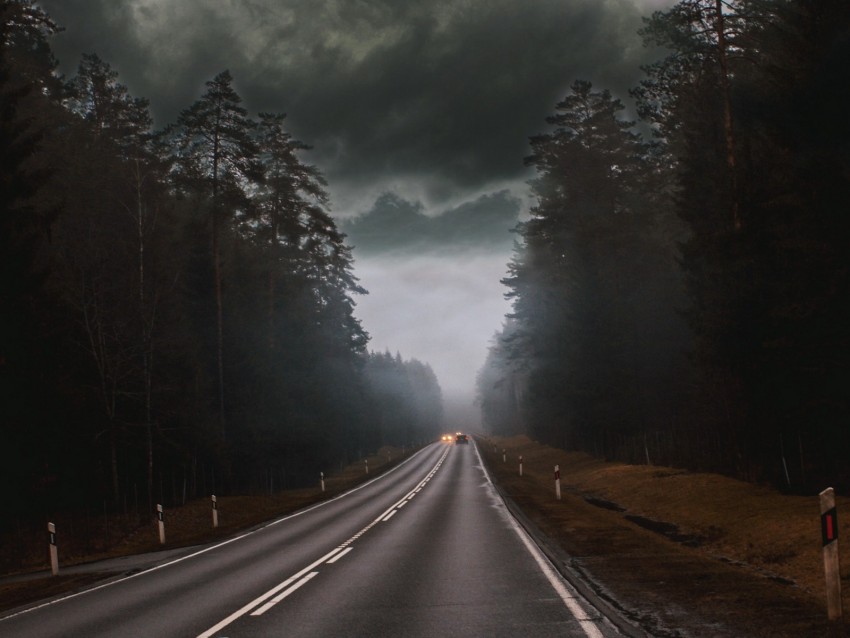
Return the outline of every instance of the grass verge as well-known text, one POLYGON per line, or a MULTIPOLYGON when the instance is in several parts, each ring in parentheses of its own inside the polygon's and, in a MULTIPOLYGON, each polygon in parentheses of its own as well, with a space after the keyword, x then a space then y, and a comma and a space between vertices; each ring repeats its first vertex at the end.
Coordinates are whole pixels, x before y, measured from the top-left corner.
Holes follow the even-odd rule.
MULTIPOLYGON (((595 581, 604 595, 628 601, 635 622, 656 635, 675 635, 685 624, 694 623, 686 635, 806 636, 821 635, 826 615, 825 592, 818 497, 786 496, 774 490, 721 476, 665 467, 608 463, 581 453, 570 453, 520 437, 479 439, 479 447, 495 482, 547 536, 566 551, 576 569, 595 581), (560 468, 562 500, 555 499, 554 465, 560 468), (722 633, 732 626, 744 629, 739 633, 722 633), (519 456, 523 457, 523 476, 519 477, 519 456)), ((850 526, 839 513, 840 537, 845 536, 850 526)), ((850 499, 838 496, 837 509, 847 511, 850 499)), ((841 569, 844 592, 848 588, 848 565, 841 569)), ((844 617, 850 615, 850 607, 845 594, 844 617)))
POLYGON ((222 540, 237 533, 335 496, 387 471, 409 456, 412 452, 385 446, 374 454, 326 477, 324 493, 318 484, 311 488, 283 491, 270 495, 217 496, 218 528, 212 528, 211 501, 207 498, 191 500, 182 506, 167 508, 165 515, 166 544, 160 544, 157 525, 153 517, 129 528, 114 521, 107 527, 113 531, 104 534, 104 523, 100 521, 93 539, 87 525, 77 523, 76 529, 57 520, 60 574, 51 577, 46 532, 31 534, 24 538, 18 533, 8 533, 0 542, 0 612, 12 609, 60 594, 76 591, 115 574, 109 573, 62 573, 69 567, 108 559, 186 547, 222 540), (369 461, 367 474, 364 461, 369 461))
MULTIPOLYGON (((673 468, 607 463, 581 453, 569 453, 519 437, 477 440, 493 479, 549 538, 571 556, 571 567, 585 576, 606 599, 623 601, 623 614, 654 636, 710 635, 715 636, 824 636, 825 606, 818 503, 816 497, 786 496, 769 489, 711 474, 693 473, 673 468), (561 468, 562 500, 555 500, 553 471, 556 464, 561 468), (518 457, 523 456, 523 477, 518 476, 518 457)), ((370 474, 366 476, 362 460, 326 480, 326 493, 316 488, 286 491, 273 495, 219 497, 220 528, 212 530, 209 500, 203 499, 167 511, 166 545, 161 547, 153 520, 104 550, 69 555, 60 549, 60 561, 66 565, 215 541, 335 495, 391 468, 401 460, 400 450, 383 449, 369 460, 370 474)), ((61 574, 56 577, 45 576, 0 584, 0 611, 85 587, 111 574, 61 574)), ((847 538, 846 517, 839 516, 840 536, 847 538)), ((847 511, 850 499, 839 496, 837 509, 847 511)), ((43 561, 33 568, 47 570, 46 548, 42 547, 43 561)), ((846 592, 849 570, 846 566, 841 570, 846 592)), ((850 610, 845 600, 845 618, 850 610)))

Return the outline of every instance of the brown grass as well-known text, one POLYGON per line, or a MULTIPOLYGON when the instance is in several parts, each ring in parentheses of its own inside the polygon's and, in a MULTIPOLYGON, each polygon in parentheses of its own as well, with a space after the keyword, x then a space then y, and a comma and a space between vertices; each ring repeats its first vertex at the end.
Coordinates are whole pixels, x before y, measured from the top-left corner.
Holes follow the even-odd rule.
POLYGON ((0 612, 53 595, 78 589, 103 578, 105 574, 62 574, 63 568, 105 559, 190 546, 215 541, 335 496, 390 469, 412 452, 384 446, 375 454, 350 465, 339 472, 327 475, 323 493, 318 482, 315 487, 296 490, 287 490, 271 495, 217 496, 219 527, 213 529, 210 498, 195 499, 180 507, 168 508, 164 511, 166 544, 159 544, 158 526, 153 516, 139 524, 129 525, 123 516, 110 516, 109 531, 103 517, 93 517, 93 521, 79 522, 84 518, 78 514, 74 520, 56 519, 60 569, 59 576, 53 577, 42 573, 50 570, 46 528, 32 531, 25 535, 19 531, 0 536, 0 576, 15 576, 23 579, 0 583, 0 612), (369 474, 365 470, 364 460, 368 460, 369 474))
MULTIPOLYGON (((525 437, 478 439, 482 452, 495 480, 544 531, 602 583, 616 583, 624 597, 634 594, 651 613, 651 618, 632 618, 646 627, 678 627, 682 617, 670 611, 680 604, 689 615, 718 616, 745 629, 740 635, 800 636, 819 635, 825 613, 818 501, 816 497, 785 496, 770 489, 718 476, 656 466, 633 466, 604 462, 581 453, 569 453, 534 442, 525 437), (554 500, 553 465, 560 464, 563 501, 554 500), (760 609, 788 609, 770 614, 779 631, 767 626, 760 609), (524 477, 517 476, 518 456, 523 455, 524 477), (738 574, 755 574, 759 578, 741 579, 738 574), (506 450, 507 462, 502 462, 502 449, 506 450)), ((389 468, 400 460, 400 451, 384 449, 369 459, 370 474, 365 476, 363 460, 326 479, 326 493, 316 488, 281 492, 272 496, 219 497, 220 528, 212 531, 209 499, 203 499, 166 511, 167 549, 212 541, 331 497, 389 468)), ((104 575, 61 575, 0 585, 0 610, 9 608, 83 586, 104 575)), ((152 520, 108 547, 72 555, 65 548, 69 539, 59 546, 62 565, 162 549, 152 520)), ((48 569, 46 546, 40 538, 37 559, 28 569, 48 569)), ((840 535, 847 539, 847 517, 839 515, 840 535)), ((847 511, 850 499, 838 497, 838 510, 847 511)), ((846 591, 848 566, 841 569, 846 591)), ((845 600, 845 618, 850 610, 845 600)))
MULTIPOLYGON (((533 442, 526 437, 494 438, 483 443, 496 467, 501 463, 502 449, 506 450, 508 473, 518 475, 518 456, 523 455, 523 481, 553 495, 548 505, 552 517, 556 517, 559 504, 554 498, 554 465, 560 465, 562 492, 580 495, 586 501, 610 508, 614 516, 639 518, 643 523, 665 523, 668 530, 676 530, 679 540, 708 557, 719 558, 752 572, 795 584, 820 604, 825 596, 819 506, 818 498, 784 495, 771 489, 712 474, 690 472, 674 468, 604 462, 582 453, 570 453, 533 442)), ((850 521, 840 513, 850 511, 850 498, 838 496, 839 538, 850 538, 850 521)), ((845 591, 850 569, 846 560, 841 570, 845 591)), ((850 605, 845 595, 844 616, 850 615, 850 605)), ((514 481, 501 476, 499 483, 514 481)))

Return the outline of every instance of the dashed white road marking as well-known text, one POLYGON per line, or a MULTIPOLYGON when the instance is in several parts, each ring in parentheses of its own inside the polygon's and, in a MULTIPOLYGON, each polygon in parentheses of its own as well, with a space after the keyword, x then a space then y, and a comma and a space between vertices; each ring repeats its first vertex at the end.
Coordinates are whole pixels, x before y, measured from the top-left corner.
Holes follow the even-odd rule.
POLYGON ((210 638, 219 631, 273 596, 283 589, 289 586, 295 580, 300 578, 320 564, 328 560, 341 551, 342 547, 338 547, 327 554, 257 598, 247 604, 212 627, 198 636, 197 638, 210 638))
POLYGON ((326 564, 333 564, 339 560, 347 554, 352 551, 353 547, 348 547, 326 562, 326 564))
POLYGON ((400 509, 405 504, 432 478, 439 469, 447 456, 449 450, 447 448, 428 475, 400 500, 395 503, 365 527, 346 541, 331 551, 244 606, 201 634, 196 638, 210 638, 222 629, 246 614, 253 616, 260 616, 320 573, 313 569, 322 563, 333 564, 352 549, 351 544, 377 524, 391 519, 400 509))
POLYGON ((365 488, 371 484, 388 476, 410 462, 419 455, 420 451, 400 463, 383 474, 345 492, 334 497, 277 519, 248 532, 173 560, 168 561, 122 578, 118 578, 97 586, 54 599, 7 615, 0 618, 0 622, 50 606, 56 605, 68 600, 87 595, 99 590, 119 584, 129 580, 145 576, 152 573, 192 559, 196 557, 257 533, 263 530, 327 505, 350 495, 365 488))
POLYGON ((285 590, 280 594, 264 605, 252 612, 251 611, 251 616, 259 616, 299 588, 318 574, 319 573, 314 571, 306 575, 300 580, 285 590))

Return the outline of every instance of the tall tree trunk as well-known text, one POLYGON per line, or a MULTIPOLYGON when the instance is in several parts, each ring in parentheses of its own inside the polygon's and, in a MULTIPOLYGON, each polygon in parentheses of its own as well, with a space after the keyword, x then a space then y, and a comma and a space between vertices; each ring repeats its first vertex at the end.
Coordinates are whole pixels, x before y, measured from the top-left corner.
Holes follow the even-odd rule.
MULTIPOLYGON (((274 326, 275 291, 275 275, 274 268, 272 265, 269 270, 268 283, 268 344, 270 352, 274 350, 275 343, 274 326)), ((278 226, 276 222, 272 224, 271 248, 272 256, 276 253, 277 246, 278 226)), ((271 263, 274 264, 274 258, 271 263)), ((276 216, 275 213, 271 213, 276 216)))
POLYGON ((222 276, 219 231, 219 215, 220 211, 218 175, 219 163, 220 143, 218 137, 216 137, 213 150, 213 175, 212 228, 212 247, 214 266, 214 280, 216 308, 217 336, 217 364, 219 395, 219 421, 222 440, 226 440, 225 396, 224 381, 223 348, 223 315, 222 276))
POLYGON ((114 423, 110 423, 110 431, 109 435, 110 441, 110 458, 113 500, 114 504, 118 504, 120 497, 120 492, 118 466, 117 450, 116 431, 114 423))
POLYGON ((716 14, 715 27, 717 35, 718 58, 721 69, 721 87, 723 95, 724 113, 724 127, 726 146, 726 159, 729 175, 732 198, 732 222, 734 231, 739 231, 742 226, 740 215, 735 138, 733 123, 726 38, 725 31, 725 21, 722 9, 722 0, 715 0, 715 8, 716 14))
POLYGON ((144 178, 141 174, 140 162, 136 160, 136 209, 139 255, 139 308, 142 319, 142 354, 144 394, 144 413, 146 448, 146 491, 148 503, 148 511, 152 511, 153 503, 153 478, 154 464, 153 441, 152 404, 152 346, 153 310, 147 307, 145 291, 145 210, 142 194, 142 185, 144 178))
POLYGON ((275 346, 274 323, 275 288, 275 275, 273 270, 270 269, 268 279, 268 343, 269 351, 272 352, 275 346))
POLYGON ((110 360, 104 332, 103 320, 101 314, 103 310, 100 306, 101 302, 97 294, 92 293, 91 301, 87 301, 86 277, 83 273, 82 295, 81 306, 85 328, 89 342, 90 352, 94 360, 98 373, 100 399, 106 419, 106 429, 105 433, 108 439, 110 459, 110 471, 113 497, 117 504, 119 497, 118 460, 117 455, 116 390, 117 360, 110 360))
POLYGON ((224 391, 223 341, 223 311, 222 276, 219 235, 218 230, 217 211, 213 211, 213 222, 212 245, 214 265, 215 293, 217 330, 217 364, 219 395, 219 420, 222 439, 226 440, 225 398, 224 391))

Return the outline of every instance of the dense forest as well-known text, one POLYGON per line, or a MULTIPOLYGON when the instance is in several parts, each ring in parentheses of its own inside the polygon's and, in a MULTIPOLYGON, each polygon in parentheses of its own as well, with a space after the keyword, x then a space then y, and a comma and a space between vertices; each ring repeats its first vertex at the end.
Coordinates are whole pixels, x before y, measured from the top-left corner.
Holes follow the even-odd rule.
POLYGON ((850 181, 850 5, 844 0, 684 0, 643 20, 643 42, 663 52, 631 92, 638 120, 627 121, 623 101, 585 80, 577 80, 546 122, 551 128, 530 139, 535 207, 517 229, 517 246, 504 283, 514 308, 494 340, 477 382, 485 426, 494 433, 527 433, 540 440, 628 462, 664 464, 715 471, 796 491, 818 490, 834 483, 850 489, 850 379, 848 258, 850 181))
POLYGON ((354 275, 351 251, 330 215, 326 181, 318 169, 300 158, 310 148, 287 133, 285 116, 272 113, 248 114, 226 70, 207 82, 205 91, 163 130, 153 130, 148 101, 131 95, 108 63, 94 54, 84 55, 73 78, 61 78, 48 40, 60 28, 30 0, 0 0, 0 416, 4 440, 0 452, 5 521, 83 506, 151 510, 152 503, 201 495, 303 485, 384 445, 411 446, 436 438, 442 420, 440 388, 429 365, 367 351, 368 335, 353 313, 356 295, 365 294, 354 275))
MULTIPOLYGON (((146 511, 158 500, 299 485, 384 445, 409 446, 434 438, 443 419, 439 383, 427 363, 368 351, 369 336, 353 313, 360 287, 347 240, 331 216, 326 181, 318 168, 302 160, 310 146, 291 137, 284 114, 247 112, 227 70, 217 75, 173 123, 155 131, 148 101, 131 95, 107 61, 85 54, 72 78, 60 77, 49 39, 61 28, 30 0, 0 0, 0 413, 3 521, 92 505, 119 509, 132 502, 146 511)), ((496 434, 526 433, 543 442, 619 460, 711 470, 800 492, 850 484, 848 259, 850 180, 850 7, 845 0, 684 0, 647 18, 640 36, 660 53, 631 92, 632 120, 621 98, 579 79, 530 141, 535 206, 516 230, 516 248, 504 282, 513 306, 477 378, 484 428, 496 434)))

